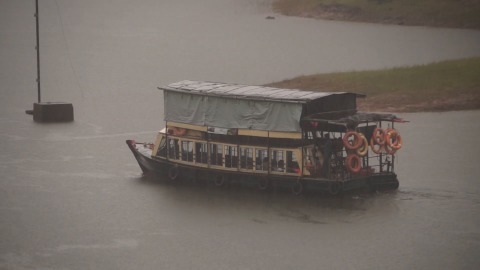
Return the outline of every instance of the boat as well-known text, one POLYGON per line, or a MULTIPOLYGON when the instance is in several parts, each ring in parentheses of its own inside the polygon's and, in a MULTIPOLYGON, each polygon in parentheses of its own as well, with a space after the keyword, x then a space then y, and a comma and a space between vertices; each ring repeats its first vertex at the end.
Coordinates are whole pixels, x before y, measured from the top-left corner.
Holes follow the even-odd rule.
POLYGON ((287 189, 297 195, 307 191, 336 194, 360 190, 374 191, 381 190, 396 190, 400 185, 395 171, 395 154, 402 148, 403 140, 394 124, 406 122, 392 114, 378 113, 363 113, 357 111, 357 99, 366 95, 348 92, 321 92, 213 82, 185 80, 157 88, 163 91, 165 128, 159 131, 153 143, 137 142, 133 139, 125 140, 144 174, 154 175, 171 182, 176 182, 184 179, 205 180, 215 186, 223 186, 233 182, 257 187, 262 190, 273 189, 287 189))

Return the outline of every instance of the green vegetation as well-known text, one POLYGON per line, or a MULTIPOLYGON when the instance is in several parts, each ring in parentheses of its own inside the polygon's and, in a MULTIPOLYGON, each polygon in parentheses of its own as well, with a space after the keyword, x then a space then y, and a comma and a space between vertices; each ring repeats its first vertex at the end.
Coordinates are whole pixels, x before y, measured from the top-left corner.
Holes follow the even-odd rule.
POLYGON ((465 28, 480 29, 480 0, 276 0, 273 5, 274 10, 286 15, 307 17, 323 19, 355 21, 396 24, 465 28))
POLYGON ((415 111, 435 111, 480 109, 480 57, 467 59, 448 61, 426 65, 388 69, 384 70, 334 73, 305 76, 270 84, 269 86, 276 87, 308 90, 315 91, 328 91, 333 92, 342 91, 367 94, 367 98, 359 101, 359 109, 363 111, 394 111, 398 112, 415 111))

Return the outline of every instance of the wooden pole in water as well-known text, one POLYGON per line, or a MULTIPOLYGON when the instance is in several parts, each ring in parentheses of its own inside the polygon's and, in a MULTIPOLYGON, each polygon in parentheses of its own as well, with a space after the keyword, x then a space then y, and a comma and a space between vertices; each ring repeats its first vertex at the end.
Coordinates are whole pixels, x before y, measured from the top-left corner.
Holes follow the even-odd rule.
POLYGON ((36 40, 37 62, 37 76, 38 98, 38 103, 34 103, 34 107, 33 110, 26 110, 25 112, 30 115, 33 115, 33 120, 36 122, 70 122, 74 120, 73 111, 73 106, 71 103, 59 102, 51 102, 41 103, 41 93, 40 70, 40 57, 39 34, 39 7, 38 0, 35 0, 36 33, 36 40))
POLYGON ((38 96, 38 103, 41 103, 41 95, 40 76, 40 56, 39 37, 39 15, 38 0, 36 0, 36 11, 35 15, 36 19, 36 42, 37 62, 37 76, 38 96))

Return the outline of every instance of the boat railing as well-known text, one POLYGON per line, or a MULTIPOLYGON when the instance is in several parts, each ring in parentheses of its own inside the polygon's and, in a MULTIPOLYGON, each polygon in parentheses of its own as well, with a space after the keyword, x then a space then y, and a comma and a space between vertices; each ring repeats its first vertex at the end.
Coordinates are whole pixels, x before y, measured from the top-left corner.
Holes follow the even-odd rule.
POLYGON ((172 162, 191 166, 204 167, 229 171, 251 172, 255 173, 296 175, 300 175, 300 166, 295 156, 299 156, 299 148, 285 148, 247 145, 231 144, 213 141, 207 141, 188 137, 174 136, 168 136, 168 138, 161 139, 159 148, 155 154, 154 158, 166 159, 172 162))

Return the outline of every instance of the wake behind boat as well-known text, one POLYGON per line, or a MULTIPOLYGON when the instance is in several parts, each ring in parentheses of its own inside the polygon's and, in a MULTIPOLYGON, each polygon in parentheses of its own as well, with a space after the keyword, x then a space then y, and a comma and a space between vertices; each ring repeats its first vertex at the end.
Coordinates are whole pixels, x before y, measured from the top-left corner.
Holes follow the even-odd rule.
POLYGON ((220 187, 232 181, 257 185, 259 189, 278 188, 289 188, 295 195, 307 190, 323 191, 333 194, 356 190, 398 189, 399 183, 394 169, 396 152, 402 147, 403 139, 394 127, 395 123, 407 122, 391 114, 359 113, 356 109, 356 99, 365 95, 343 92, 316 92, 256 86, 194 81, 186 80, 158 88, 164 92, 165 128, 158 133, 154 143, 136 143, 133 139, 126 142, 144 173, 154 173, 175 182, 182 178, 207 179, 220 187))

